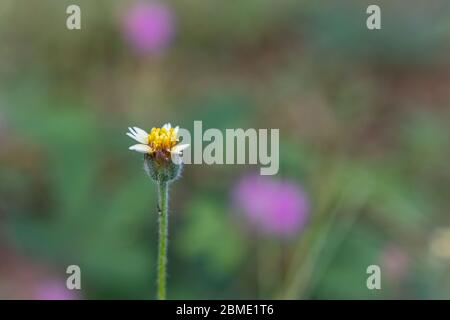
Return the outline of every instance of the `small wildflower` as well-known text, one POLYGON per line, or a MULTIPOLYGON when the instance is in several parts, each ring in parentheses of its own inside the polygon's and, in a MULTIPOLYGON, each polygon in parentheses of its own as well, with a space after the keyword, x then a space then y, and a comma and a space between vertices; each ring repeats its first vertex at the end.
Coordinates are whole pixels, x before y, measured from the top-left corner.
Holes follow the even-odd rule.
POLYGON ((179 126, 173 128, 169 122, 160 128, 152 128, 150 133, 137 127, 130 128, 126 135, 139 142, 128 149, 144 154, 144 167, 148 175, 157 183, 158 189, 158 204, 157 208, 159 223, 158 265, 158 291, 157 298, 163 301, 166 297, 166 272, 168 244, 168 214, 169 184, 180 176, 182 165, 181 156, 183 150, 190 146, 187 144, 178 144, 179 141, 178 136, 179 126))
POLYGON ((190 146, 187 144, 178 144, 178 134, 179 126, 173 127, 169 123, 160 128, 152 128, 150 133, 137 127, 129 128, 127 135, 139 143, 128 148, 131 150, 145 154, 145 168, 147 172, 154 180, 158 181, 162 180, 167 181, 175 180, 179 176, 181 169, 181 159, 182 151, 190 146))

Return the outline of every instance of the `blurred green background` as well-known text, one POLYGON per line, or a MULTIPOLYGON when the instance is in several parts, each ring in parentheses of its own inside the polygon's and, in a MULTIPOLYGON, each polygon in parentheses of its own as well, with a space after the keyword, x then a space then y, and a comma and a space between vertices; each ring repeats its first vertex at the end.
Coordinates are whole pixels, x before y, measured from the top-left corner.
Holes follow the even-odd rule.
POLYGON ((203 120, 203 128, 280 128, 280 173, 272 181, 287 181, 303 189, 309 203, 306 223, 294 234, 287 237, 256 231, 232 199, 237 182, 256 167, 240 165, 187 165, 171 191, 168 296, 173 299, 267 298, 310 299, 341 299, 450 298, 449 136, 450 76, 450 4, 447 0, 345 1, 258 0, 232 1, 107 1, 1 0, 0 13, 0 298, 5 299, 132 299, 154 299, 156 290, 156 259, 157 237, 156 186, 144 175, 141 156, 126 150, 133 142, 124 134, 131 124, 147 129, 168 122, 190 129, 194 120, 203 120), (79 265, 82 272, 82 291, 66 291, 66 266, 79 265), (366 9, 369 4, 381 5, 382 30, 370 31, 366 28, 366 9), (66 7, 72 3, 81 6, 81 30, 66 29, 66 7), (382 274, 381 290, 366 289, 366 267, 379 264, 382 274), (143 19, 135 10, 148 12, 147 24, 129 21, 143 19))

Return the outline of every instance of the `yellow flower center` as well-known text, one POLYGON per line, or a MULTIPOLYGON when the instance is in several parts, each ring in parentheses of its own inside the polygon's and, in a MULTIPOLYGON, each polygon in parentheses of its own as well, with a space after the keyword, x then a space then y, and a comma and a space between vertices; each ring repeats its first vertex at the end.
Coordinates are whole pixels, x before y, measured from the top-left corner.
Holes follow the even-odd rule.
POLYGON ((154 151, 169 151, 176 145, 177 141, 177 137, 174 128, 167 129, 165 128, 152 128, 152 129, 148 136, 148 144, 152 149, 154 151))

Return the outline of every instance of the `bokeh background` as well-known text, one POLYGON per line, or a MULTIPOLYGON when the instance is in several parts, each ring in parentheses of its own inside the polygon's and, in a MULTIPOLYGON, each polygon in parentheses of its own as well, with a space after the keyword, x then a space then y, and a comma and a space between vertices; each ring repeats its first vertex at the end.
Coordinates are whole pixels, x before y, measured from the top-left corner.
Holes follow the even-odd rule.
POLYGON ((280 128, 280 170, 277 176, 258 177, 259 166, 231 165, 189 165, 171 191, 168 297, 192 299, 248 298, 307 299, 341 299, 450 298, 449 136, 450 76, 450 4, 447 0, 341 1, 262 0, 230 1, 109 1, 1 0, 0 13, 0 299, 153 299, 155 295, 157 223, 155 185, 144 175, 141 156, 127 149, 133 142, 124 134, 131 124, 147 129, 168 122, 190 129, 194 120, 203 120, 203 128, 280 128), (68 291, 65 286, 67 265, 79 265, 82 273, 82 291, 68 291), (382 11, 382 30, 370 32, 366 27, 367 5, 380 4, 382 11), (66 7, 77 3, 82 9, 82 30, 66 30, 66 7), (366 289, 366 267, 379 264, 382 274, 381 290, 366 289))

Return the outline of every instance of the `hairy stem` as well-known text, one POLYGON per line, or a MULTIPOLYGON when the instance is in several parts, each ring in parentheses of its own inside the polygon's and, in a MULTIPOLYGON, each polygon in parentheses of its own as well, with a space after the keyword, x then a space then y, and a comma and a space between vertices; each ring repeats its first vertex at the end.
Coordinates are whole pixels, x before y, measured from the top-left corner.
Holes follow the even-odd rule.
POLYGON ((166 275, 167 257, 168 235, 168 182, 162 182, 158 182, 159 218, 159 242, 158 265, 158 300, 166 300, 166 275))

